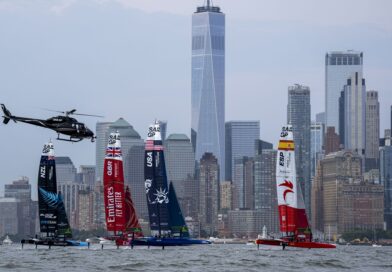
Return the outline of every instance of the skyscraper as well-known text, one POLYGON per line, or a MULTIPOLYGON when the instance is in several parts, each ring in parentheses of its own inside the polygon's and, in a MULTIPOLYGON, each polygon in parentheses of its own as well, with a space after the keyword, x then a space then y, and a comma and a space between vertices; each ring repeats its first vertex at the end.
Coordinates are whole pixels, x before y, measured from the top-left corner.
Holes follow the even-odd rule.
POLYGON ((340 147, 340 140, 339 136, 335 131, 335 127, 327 127, 327 131, 326 131, 324 144, 325 150, 325 155, 329 154, 330 153, 338 151, 340 147))
POLYGON ((14 198, 19 201, 18 214, 18 227, 17 231, 19 235, 29 236, 35 234, 35 221, 37 216, 34 212, 38 211, 33 208, 33 203, 31 197, 31 186, 27 177, 22 177, 20 180, 14 181, 10 184, 6 184, 4 194, 5 198, 14 198))
MULTIPOLYGON (((385 135, 385 139, 389 137, 385 142, 385 146, 380 147, 380 181, 384 188, 384 221, 386 222, 386 226, 388 230, 392 230, 392 148, 390 138, 390 135, 385 135)), ((386 133, 390 134, 390 130, 387 130, 386 133)))
POLYGON ((330 52, 326 54, 325 61, 325 96, 326 126, 330 127, 331 126, 335 127, 335 131, 339 131, 339 97, 344 85, 346 84, 347 80, 353 73, 357 72, 362 74, 363 56, 363 52, 347 51, 342 51, 330 52))
POLYGON ((316 122, 319 123, 323 123, 321 124, 325 125, 325 112, 319 112, 321 113, 317 113, 316 116, 316 122))
POLYGON ((225 173, 225 66, 225 15, 221 12, 219 7, 212 6, 208 0, 206 6, 198 7, 196 12, 192 16, 192 67, 191 116, 191 138, 195 154, 196 161, 199 161, 205 152, 213 153, 216 157, 220 166, 220 176, 223 181, 225 173))
POLYGON ((109 133, 109 126, 113 123, 111 122, 97 122, 96 127, 96 159, 96 181, 101 184, 102 184, 103 180, 103 175, 104 161, 106 149, 109 133))
POLYGON ((219 191, 220 193, 219 174, 219 168, 218 161, 212 153, 205 153, 200 162, 200 169, 199 175, 200 183, 199 190, 200 188, 199 198, 200 196, 199 205, 199 218, 201 225, 201 229, 204 230, 205 234, 212 237, 217 229, 218 217, 218 213, 220 204, 219 191))
POLYGON ((56 166, 57 184, 63 184, 72 182, 76 182, 77 178, 76 177, 77 171, 72 161, 69 157, 64 157, 58 156, 60 157, 56 157, 56 166))
POLYGON ((341 94, 344 102, 344 108, 341 112, 344 116, 344 145, 345 149, 349 149, 354 151, 361 155, 365 155, 365 143, 366 109, 366 92, 365 79, 363 79, 361 73, 356 72, 347 79, 347 83, 344 88, 341 94))
POLYGON ((362 175, 362 157, 355 152, 348 150, 328 154, 324 159, 320 161, 320 169, 314 183, 314 197, 320 197, 313 202, 315 211, 312 210, 312 225, 322 231, 329 232, 333 235, 339 234, 356 229, 370 230, 381 229, 383 225, 384 193, 383 186, 378 184, 364 182, 362 175))
POLYGON ((194 193, 195 182, 194 178, 195 170, 195 158, 192 145, 189 138, 184 134, 172 134, 164 141, 165 149, 165 160, 168 180, 172 182, 175 188, 179 202, 182 208, 182 212, 187 216, 189 216, 187 204, 194 205, 197 203, 197 199, 198 193, 194 193))
POLYGON ((85 184, 90 187, 91 190, 93 188, 95 184, 96 172, 96 167, 93 165, 81 165, 80 167, 80 171, 79 173, 81 177, 81 181, 84 185, 85 184))
POLYGON ((241 208, 254 209, 254 162, 253 158, 245 157, 235 159, 234 164, 233 187, 234 187, 233 194, 234 203, 233 208, 241 208))
POLYGON ((310 150, 311 151, 310 143, 311 117, 310 94, 309 87, 296 84, 288 88, 288 103, 287 110, 288 124, 291 124, 293 128, 293 133, 295 145, 295 152, 297 179, 301 187, 301 189, 304 195, 305 207, 310 216, 310 195, 311 181, 310 176, 311 166, 310 162, 311 158, 310 150))
POLYGON ((263 223, 267 228, 269 232, 278 232, 279 230, 278 208, 276 186, 276 165, 277 151, 270 149, 263 149, 259 154, 255 156, 254 161, 254 203, 256 210, 260 210, 263 219, 263 223))
POLYGON ((365 163, 365 167, 366 171, 373 169, 379 169, 379 149, 380 127, 380 115, 379 110, 378 91, 368 91, 366 94, 366 132, 365 163))
POLYGON ((311 176, 312 178, 315 174, 316 168, 318 162, 321 158, 323 154, 324 134, 324 127, 322 123, 314 122, 312 122, 311 127, 311 176))
POLYGON ((226 180, 233 180, 234 172, 234 163, 236 159, 240 159, 243 157, 251 157, 254 155, 255 141, 260 138, 260 121, 231 121, 225 123, 225 134, 226 140, 225 144, 226 146, 225 153, 226 158, 225 169, 226 172, 225 177, 226 180))

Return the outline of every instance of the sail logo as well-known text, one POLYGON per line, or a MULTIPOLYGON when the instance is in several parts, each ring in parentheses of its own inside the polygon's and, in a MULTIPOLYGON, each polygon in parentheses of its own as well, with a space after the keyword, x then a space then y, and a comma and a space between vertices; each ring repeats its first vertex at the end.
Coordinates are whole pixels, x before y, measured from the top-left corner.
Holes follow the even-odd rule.
POLYGON ((165 204, 169 203, 169 200, 167 194, 169 193, 164 189, 160 188, 158 191, 157 189, 155 194, 156 198, 151 204, 155 204, 157 203, 161 204, 165 203, 165 204))
POLYGON ((114 189, 113 187, 109 187, 107 190, 107 199, 108 203, 107 210, 107 221, 108 223, 112 223, 115 222, 115 214, 116 216, 115 209, 115 204, 114 189))
POLYGON ((41 166, 40 169, 40 176, 41 178, 45 178, 46 167, 45 166, 41 166))
POLYGON ((112 161, 107 161, 107 174, 108 176, 112 176, 113 170, 113 168, 112 161))
POLYGON ((152 167, 153 165, 152 152, 147 152, 147 157, 146 159, 147 167, 152 167))
POLYGON ((160 127, 154 127, 150 126, 149 129, 148 133, 148 137, 152 137, 157 133, 155 132, 160 132, 160 127))
POLYGON ((145 188, 146 194, 148 194, 152 184, 152 180, 150 179, 146 179, 145 182, 145 188))
POLYGON ((42 153, 46 154, 49 153, 50 149, 51 149, 50 145, 45 144, 43 148, 42 153))
POLYGON ((291 181, 285 180, 284 181, 284 182, 278 185, 281 186, 286 187, 286 188, 283 193, 283 197, 286 202, 286 195, 289 193, 294 193, 293 188, 293 183, 291 181))
POLYGON ((120 140, 120 138, 118 134, 110 134, 108 143, 112 145, 116 143, 117 140, 120 140))
POLYGON ((284 166, 284 158, 285 160, 283 152, 280 152, 279 155, 279 164, 280 166, 284 166))

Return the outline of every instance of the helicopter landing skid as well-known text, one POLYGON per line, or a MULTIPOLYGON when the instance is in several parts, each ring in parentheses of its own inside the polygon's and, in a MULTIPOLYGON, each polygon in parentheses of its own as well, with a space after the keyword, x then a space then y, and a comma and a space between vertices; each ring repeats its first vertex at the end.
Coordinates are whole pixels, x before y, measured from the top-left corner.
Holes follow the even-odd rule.
POLYGON ((70 137, 69 139, 62 138, 61 139, 59 135, 57 138, 57 140, 72 142, 79 142, 83 140, 83 138, 74 138, 70 137))

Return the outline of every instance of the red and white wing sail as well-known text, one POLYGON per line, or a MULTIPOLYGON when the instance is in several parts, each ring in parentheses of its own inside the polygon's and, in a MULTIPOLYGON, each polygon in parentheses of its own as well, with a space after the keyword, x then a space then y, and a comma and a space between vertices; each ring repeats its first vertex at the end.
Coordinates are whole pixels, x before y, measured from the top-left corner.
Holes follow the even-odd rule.
POLYGON ((280 222, 280 228, 281 232, 298 234, 301 230, 310 228, 307 220, 305 207, 301 190, 296 178, 296 171, 294 146, 292 126, 287 126, 282 128, 278 148, 276 173, 278 202, 280 222))
POLYGON ((125 232, 125 220, 124 185, 124 179, 121 146, 120 137, 118 132, 114 133, 110 133, 106 153, 104 164, 104 192, 105 210, 107 230, 117 232, 125 232))

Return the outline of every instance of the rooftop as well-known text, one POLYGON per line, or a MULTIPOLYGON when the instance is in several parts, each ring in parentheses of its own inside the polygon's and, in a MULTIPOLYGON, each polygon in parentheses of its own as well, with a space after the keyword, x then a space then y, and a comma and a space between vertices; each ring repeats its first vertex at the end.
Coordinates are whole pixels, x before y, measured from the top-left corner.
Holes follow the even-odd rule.
POLYGON ((190 140, 188 136, 185 134, 170 134, 167 138, 166 140, 184 140, 188 141, 190 140))
POLYGON ((207 2, 205 6, 197 7, 197 9, 196 13, 209 12, 221 13, 220 8, 215 6, 213 6, 212 0, 208 0, 205 2, 207 2))
POLYGON ((110 125, 109 129, 112 130, 120 130, 120 138, 121 140, 121 137, 141 138, 139 134, 133 127, 133 126, 128 123, 125 119, 121 118, 120 118, 112 124, 110 125))

